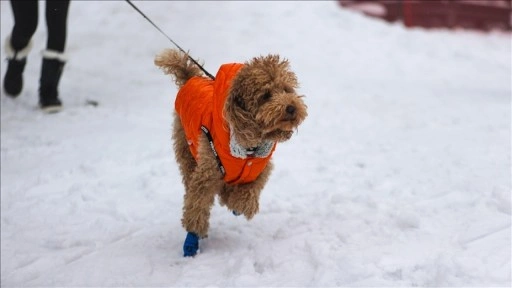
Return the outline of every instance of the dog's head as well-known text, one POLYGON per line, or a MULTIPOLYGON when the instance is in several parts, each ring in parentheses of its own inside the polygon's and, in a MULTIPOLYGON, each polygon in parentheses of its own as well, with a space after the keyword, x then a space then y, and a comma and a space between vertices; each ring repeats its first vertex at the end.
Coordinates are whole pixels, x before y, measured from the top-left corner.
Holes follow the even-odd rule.
POLYGON ((224 116, 231 128, 238 143, 245 147, 254 147, 266 141, 282 142, 288 140, 307 115, 307 108, 301 96, 296 93, 298 86, 297 77, 290 69, 288 60, 282 59, 277 55, 268 55, 254 58, 243 66, 233 80, 224 109, 224 116))

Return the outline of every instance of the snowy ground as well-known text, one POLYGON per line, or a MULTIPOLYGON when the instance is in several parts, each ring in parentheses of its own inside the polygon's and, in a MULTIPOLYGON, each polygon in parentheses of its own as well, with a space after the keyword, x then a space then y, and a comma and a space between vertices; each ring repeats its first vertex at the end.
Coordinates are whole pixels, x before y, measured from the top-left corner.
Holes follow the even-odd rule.
MULTIPOLYGON (((17 100, 1 97, 1 281, 3 287, 140 286, 480 286, 511 286, 511 34, 415 29, 406 31, 401 24, 390 25, 340 8, 334 1, 298 2, 174 1, 135 2, 152 20, 195 57, 204 60, 206 69, 214 74, 221 63, 246 60, 259 54, 278 53, 289 59, 300 80, 310 114, 293 139, 277 148, 274 159, 276 168, 262 195, 260 213, 250 223, 216 204, 212 212, 210 237, 201 242, 201 254, 194 258, 182 258, 182 247, 185 233, 180 224, 183 189, 171 146, 170 131, 175 85, 152 64, 155 54, 173 45, 123 1, 107 2, 72 1, 69 19, 68 53, 70 57, 59 89, 66 109, 57 115, 45 115, 36 109, 41 50, 46 40, 45 22, 42 14, 24 77, 26 86, 17 100), (99 107, 86 106, 88 99, 100 102, 99 107)), ((0 0, 2 47, 13 23, 9 2, 0 0)), ((7 64, 1 62, 2 78, 7 64)))

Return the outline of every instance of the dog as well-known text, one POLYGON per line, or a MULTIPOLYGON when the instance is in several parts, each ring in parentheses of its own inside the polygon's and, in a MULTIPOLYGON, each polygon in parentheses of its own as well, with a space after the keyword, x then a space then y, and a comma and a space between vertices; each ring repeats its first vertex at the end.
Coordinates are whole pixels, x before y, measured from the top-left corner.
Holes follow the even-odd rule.
POLYGON ((183 249, 185 257, 196 255, 199 249, 199 240, 208 236, 210 212, 217 194, 221 205, 226 207, 236 215, 244 215, 249 221, 259 210, 259 202, 260 194, 270 176, 273 166, 271 159, 277 143, 289 140, 294 132, 307 116, 307 107, 303 100, 304 96, 297 94, 298 82, 295 73, 291 71, 289 62, 276 54, 256 57, 244 63, 229 63, 221 65, 214 79, 207 78, 202 71, 206 71, 183 50, 166 49, 155 56, 154 64, 166 74, 171 75, 179 90, 176 97, 172 137, 175 155, 182 177, 185 190, 183 209, 182 224, 187 233, 183 249))

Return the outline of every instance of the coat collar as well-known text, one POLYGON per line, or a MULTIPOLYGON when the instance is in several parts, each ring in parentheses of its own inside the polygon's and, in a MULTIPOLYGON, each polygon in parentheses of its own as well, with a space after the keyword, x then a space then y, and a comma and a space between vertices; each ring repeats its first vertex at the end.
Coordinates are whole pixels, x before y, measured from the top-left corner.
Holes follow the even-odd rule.
POLYGON ((251 157, 261 158, 265 158, 269 156, 273 148, 275 143, 272 141, 266 141, 255 147, 247 149, 240 145, 236 140, 234 136, 230 132, 230 154, 234 157, 244 159, 251 157))

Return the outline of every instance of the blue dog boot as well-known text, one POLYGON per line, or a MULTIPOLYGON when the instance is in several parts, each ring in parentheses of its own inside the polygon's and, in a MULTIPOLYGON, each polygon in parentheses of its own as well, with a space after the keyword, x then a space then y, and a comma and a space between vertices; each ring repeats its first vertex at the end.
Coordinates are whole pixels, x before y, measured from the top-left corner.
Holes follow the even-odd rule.
POLYGON ((199 249, 199 238, 195 233, 189 232, 188 231, 184 244, 183 249, 184 253, 184 257, 191 257, 196 255, 199 249))
POLYGON ((241 213, 235 210, 232 211, 233 215, 238 216, 239 216, 243 213, 241 213))

